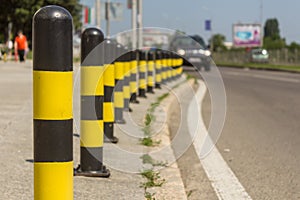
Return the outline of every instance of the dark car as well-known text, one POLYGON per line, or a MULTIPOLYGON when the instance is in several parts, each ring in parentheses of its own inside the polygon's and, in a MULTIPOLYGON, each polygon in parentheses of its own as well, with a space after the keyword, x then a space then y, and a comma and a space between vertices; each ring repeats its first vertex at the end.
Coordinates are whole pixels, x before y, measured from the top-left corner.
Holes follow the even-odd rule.
POLYGON ((210 55, 211 55, 210 51, 206 49, 203 39, 201 43, 198 37, 202 38, 200 36, 194 37, 196 36, 192 36, 178 35, 180 36, 175 36, 171 41, 169 46, 169 50, 175 52, 184 58, 184 64, 187 65, 191 65, 195 66, 199 71, 203 67, 206 71, 210 70, 210 59, 211 61, 210 55))

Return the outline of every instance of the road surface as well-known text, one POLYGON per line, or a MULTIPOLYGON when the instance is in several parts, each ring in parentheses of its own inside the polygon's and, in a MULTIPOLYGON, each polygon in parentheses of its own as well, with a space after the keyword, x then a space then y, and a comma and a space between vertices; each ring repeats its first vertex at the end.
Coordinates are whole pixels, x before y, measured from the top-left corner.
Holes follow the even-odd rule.
MULTIPOLYGON (((299 121, 300 117, 300 74, 294 74, 290 73, 228 68, 219 68, 224 81, 227 98, 227 114, 224 128, 217 144, 217 147, 222 156, 252 199, 300 199, 300 125, 299 121)), ((207 93, 203 101, 202 110, 205 123, 208 125, 210 118, 210 102, 209 93, 207 93)), ((194 71, 189 68, 184 68, 187 72, 200 78, 199 73, 194 71)))

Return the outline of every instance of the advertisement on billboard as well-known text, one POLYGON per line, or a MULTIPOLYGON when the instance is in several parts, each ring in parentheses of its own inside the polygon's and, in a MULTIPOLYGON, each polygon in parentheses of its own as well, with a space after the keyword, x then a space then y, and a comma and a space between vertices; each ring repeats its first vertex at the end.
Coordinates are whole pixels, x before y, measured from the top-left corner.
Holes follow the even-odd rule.
POLYGON ((262 42, 261 25, 259 24, 234 24, 233 27, 233 43, 235 47, 258 47, 262 46, 262 42))

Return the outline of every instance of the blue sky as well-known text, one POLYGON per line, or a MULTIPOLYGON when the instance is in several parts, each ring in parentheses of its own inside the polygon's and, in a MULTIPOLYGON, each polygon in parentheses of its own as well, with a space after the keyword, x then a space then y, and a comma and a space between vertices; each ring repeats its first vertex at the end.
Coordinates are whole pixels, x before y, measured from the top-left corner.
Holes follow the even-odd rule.
MULTIPOLYGON (((263 6, 262 12, 263 26, 267 18, 277 18, 279 22, 281 36, 286 38, 287 42, 295 41, 300 43, 300 0, 234 0, 178 0, 143 0, 144 10, 143 8, 144 26, 151 27, 158 27, 181 30, 189 34, 199 34, 206 40, 209 38, 211 33, 204 30, 204 22, 207 18, 212 20, 212 30, 214 34, 219 33, 225 35, 227 41, 232 41, 232 24, 239 22, 244 23, 259 23, 261 16, 261 1, 263 6)), ((130 29, 131 25, 130 21, 131 11, 127 9, 127 0, 110 0, 113 2, 120 2, 124 3, 124 20, 120 22, 111 22, 111 33, 114 34, 130 29)), ((94 4, 94 0, 81 0, 81 2, 90 5, 94 4)), ((105 33, 105 21, 102 19, 102 28, 105 33)))

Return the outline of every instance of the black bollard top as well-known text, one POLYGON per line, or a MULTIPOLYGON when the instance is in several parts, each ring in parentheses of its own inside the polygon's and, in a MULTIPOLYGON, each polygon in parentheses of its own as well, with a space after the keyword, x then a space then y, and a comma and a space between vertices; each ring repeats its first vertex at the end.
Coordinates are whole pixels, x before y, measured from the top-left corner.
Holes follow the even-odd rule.
POLYGON ((81 40, 81 60, 82 66, 96 66, 103 65, 104 63, 104 54, 103 50, 102 45, 105 45, 102 43, 104 40, 104 35, 102 31, 97 28, 92 27, 94 28, 88 28, 82 33, 81 40))
POLYGON ((155 57, 156 55, 156 60, 160 60, 162 57, 162 55, 161 50, 156 50, 156 54, 155 57))
POLYGON ((146 52, 145 51, 139 50, 139 60, 141 61, 144 60, 142 61, 146 60, 146 52))
POLYGON ((117 61, 120 62, 126 62, 126 59, 124 46, 118 43, 116 46, 116 53, 117 61))
POLYGON ((126 62, 130 62, 131 60, 131 52, 128 47, 129 46, 124 46, 124 51, 125 55, 123 56, 125 56, 125 60, 126 62))
POLYGON ((131 58, 130 56, 131 61, 137 60, 137 50, 132 50, 131 53, 131 58))
POLYGON ((47 6, 40 9, 36 12, 33 18, 33 70, 52 71, 72 71, 73 59, 73 52, 72 29, 72 17, 70 13, 65 9, 59 6, 47 6))
POLYGON ((114 60, 115 62, 116 56, 116 42, 114 40, 107 38, 105 38, 103 42, 104 59, 104 64, 113 64, 114 60))
POLYGON ((148 58, 147 56, 148 61, 154 61, 154 59, 155 55, 154 57, 154 52, 155 51, 151 50, 149 51, 148 52, 148 58))

